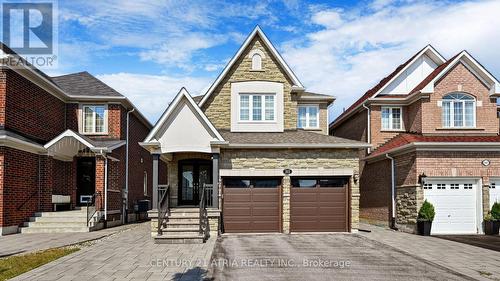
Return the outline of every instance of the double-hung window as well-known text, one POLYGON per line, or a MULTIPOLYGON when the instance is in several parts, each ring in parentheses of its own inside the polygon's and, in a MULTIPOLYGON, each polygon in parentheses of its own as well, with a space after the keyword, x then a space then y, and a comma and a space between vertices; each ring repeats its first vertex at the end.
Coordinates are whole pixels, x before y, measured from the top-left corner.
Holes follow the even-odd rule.
POLYGON ((402 108, 400 107, 383 107, 381 108, 382 122, 382 130, 402 130, 402 108))
POLYGON ((83 124, 82 128, 84 133, 89 134, 99 134, 106 133, 106 105, 83 105, 82 109, 83 113, 83 124))
POLYGON ((318 105, 299 105, 298 108, 298 125, 297 123, 298 128, 306 128, 304 129, 313 128, 311 129, 319 128, 319 109, 318 105))
POLYGON ((471 128, 475 127, 476 110, 475 103, 475 99, 471 96, 465 94, 459 93, 455 93, 453 94, 449 94, 443 97, 442 104, 442 124, 444 128, 471 128))
POLYGON ((275 121, 276 100, 274 94, 240 94, 239 97, 239 121, 275 121))

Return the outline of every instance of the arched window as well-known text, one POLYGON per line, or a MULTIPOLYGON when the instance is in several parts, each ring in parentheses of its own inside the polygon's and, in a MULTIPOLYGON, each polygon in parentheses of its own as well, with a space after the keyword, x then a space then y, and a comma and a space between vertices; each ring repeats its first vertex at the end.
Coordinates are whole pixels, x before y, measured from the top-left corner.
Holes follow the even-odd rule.
POLYGON ((443 97, 442 104, 442 113, 443 127, 448 128, 460 128, 475 127, 476 113, 476 103, 475 98, 469 95, 462 93, 453 93, 447 95, 443 97))
POLYGON ((261 70, 262 68, 262 58, 260 54, 256 53, 252 55, 252 70, 261 70))

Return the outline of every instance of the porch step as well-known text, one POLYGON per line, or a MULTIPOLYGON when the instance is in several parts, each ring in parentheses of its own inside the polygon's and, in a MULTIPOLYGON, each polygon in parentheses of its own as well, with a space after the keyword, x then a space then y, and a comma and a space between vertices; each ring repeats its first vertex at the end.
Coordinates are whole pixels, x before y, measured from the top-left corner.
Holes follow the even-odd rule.
POLYGON ((163 234, 156 237, 155 239, 155 243, 162 244, 185 244, 202 243, 205 241, 205 237, 199 233, 200 224, 199 223, 200 216, 199 215, 199 208, 171 208, 169 216, 167 219, 166 226, 162 228, 163 234))
POLYGON ((24 227, 21 228, 21 233, 61 233, 88 232, 97 229, 102 228, 99 223, 99 219, 98 212, 90 221, 90 225, 87 225, 87 208, 83 207, 76 210, 55 212, 38 212, 34 214, 34 216, 29 218, 29 221, 24 223, 24 227))
POLYGON ((199 234, 200 233, 192 234, 186 234, 174 233, 176 234, 168 233, 164 233, 163 235, 159 235, 155 237, 155 243, 158 244, 199 244, 204 243, 204 239, 203 235, 199 234))
POLYGON ((50 222, 52 221, 44 222, 37 221, 33 222, 25 222, 24 225, 26 227, 46 227, 50 228, 57 227, 87 227, 87 223, 85 222, 76 222, 72 221, 58 222, 50 222))
POLYGON ((87 227, 24 227, 22 228, 21 229, 21 233, 74 233, 89 232, 89 228, 87 227))

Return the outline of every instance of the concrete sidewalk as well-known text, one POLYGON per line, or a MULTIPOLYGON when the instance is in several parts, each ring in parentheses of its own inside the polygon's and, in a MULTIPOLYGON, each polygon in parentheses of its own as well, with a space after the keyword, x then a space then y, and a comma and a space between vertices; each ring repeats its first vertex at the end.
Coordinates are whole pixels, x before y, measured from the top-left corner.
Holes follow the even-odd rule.
POLYGON ((442 239, 434 237, 425 237, 401 232, 366 224, 362 224, 359 228, 364 229, 371 230, 371 233, 363 232, 359 232, 360 235, 396 248, 411 255, 431 262, 472 278, 480 280, 500 280, 500 253, 495 251, 490 250, 457 242, 442 239))
POLYGON ((0 237, 0 257, 6 257, 11 255, 24 254, 31 252, 60 247, 71 245, 92 240, 100 239, 107 236, 112 235, 125 230, 139 226, 141 224, 128 224, 126 225, 118 226, 97 231, 81 233, 42 233, 32 234, 20 233, 0 237))

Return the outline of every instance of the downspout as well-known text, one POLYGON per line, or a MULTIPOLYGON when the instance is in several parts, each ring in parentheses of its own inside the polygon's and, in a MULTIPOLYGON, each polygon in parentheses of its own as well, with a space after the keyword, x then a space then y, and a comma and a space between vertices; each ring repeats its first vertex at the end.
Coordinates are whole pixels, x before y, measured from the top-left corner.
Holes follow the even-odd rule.
POLYGON ((395 165, 394 158, 386 154, 386 158, 391 160, 391 202, 392 206, 391 223, 391 228, 396 229, 395 224, 396 210, 395 212, 396 207, 395 196, 395 165))
POLYGON ((106 223, 107 221, 107 199, 108 181, 108 160, 107 156, 103 154, 102 149, 100 153, 104 158, 105 160, 104 174, 105 172, 104 179, 104 219, 106 223))
MULTIPOLYGON (((366 110, 367 108, 367 141, 370 145, 371 143, 371 112, 370 108, 366 106, 366 103, 363 103, 362 105, 366 110)), ((371 149, 369 146, 367 149, 367 150, 368 155, 371 151, 371 149)))
POLYGON ((126 125, 127 129, 126 130, 126 153, 125 164, 126 168, 125 175, 125 214, 123 214, 123 222, 127 221, 126 217, 128 214, 128 207, 129 203, 128 201, 129 181, 129 127, 130 113, 134 112, 136 108, 133 108, 133 109, 127 112, 126 125))

